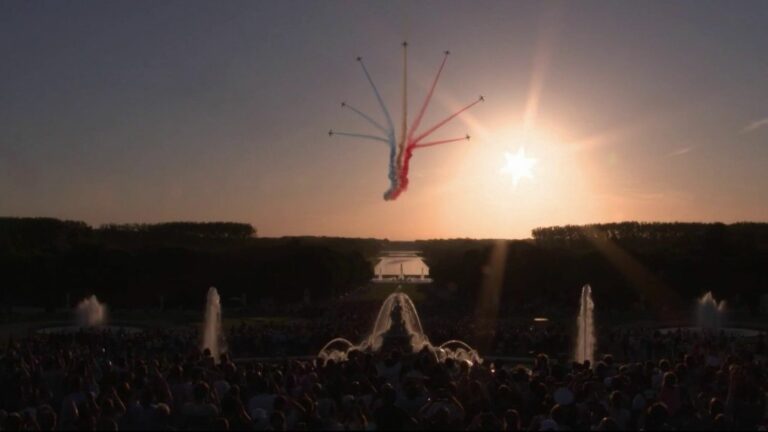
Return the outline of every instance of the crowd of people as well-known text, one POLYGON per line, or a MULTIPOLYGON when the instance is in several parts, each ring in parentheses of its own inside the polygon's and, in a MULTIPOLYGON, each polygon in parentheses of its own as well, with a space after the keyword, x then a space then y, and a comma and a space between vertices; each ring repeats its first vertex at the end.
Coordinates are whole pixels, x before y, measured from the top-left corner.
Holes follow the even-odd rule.
MULTIPOLYGON (((567 356, 538 354, 522 366, 499 357, 488 357, 483 363, 438 362, 429 350, 412 354, 395 350, 384 353, 355 353, 345 362, 322 362, 314 357, 279 359, 290 350, 306 349, 302 354, 317 352, 319 338, 309 324, 297 333, 289 333, 287 328, 236 326, 228 333, 230 353, 216 359, 199 348, 195 329, 151 330, 140 332, 81 332, 73 334, 34 334, 10 342, 0 350, 0 430, 290 430, 446 430, 722 430, 765 430, 768 424, 765 336, 747 338, 682 331, 665 333, 641 329, 606 331, 600 357, 592 362, 572 363, 567 356), (253 347, 292 346, 262 359, 252 358, 246 340, 253 340, 253 347), (301 344, 290 344, 296 338, 303 338, 301 344)), ((507 346, 508 341, 545 339, 554 347, 561 338, 536 336, 548 329, 529 327, 528 333, 520 329, 496 329, 493 339, 507 346)), ((436 339, 455 331, 447 325, 431 336, 436 339)), ((324 338, 331 331, 315 324, 324 338)))

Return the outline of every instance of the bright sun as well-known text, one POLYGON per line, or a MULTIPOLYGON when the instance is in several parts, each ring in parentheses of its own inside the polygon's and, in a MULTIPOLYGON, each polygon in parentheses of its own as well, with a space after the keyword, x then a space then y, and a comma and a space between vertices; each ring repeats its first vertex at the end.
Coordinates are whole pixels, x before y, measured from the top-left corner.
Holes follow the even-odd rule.
POLYGON ((514 184, 516 187, 520 180, 524 178, 531 179, 533 178, 532 168, 536 165, 537 160, 526 156, 524 147, 520 147, 516 154, 505 152, 505 157, 506 161, 501 170, 502 174, 512 175, 514 184))

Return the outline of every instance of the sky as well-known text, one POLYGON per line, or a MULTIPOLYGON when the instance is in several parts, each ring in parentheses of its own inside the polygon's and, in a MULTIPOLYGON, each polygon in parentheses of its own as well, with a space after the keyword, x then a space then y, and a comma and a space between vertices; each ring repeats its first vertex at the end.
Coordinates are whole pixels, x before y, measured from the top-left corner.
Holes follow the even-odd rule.
POLYGON ((0 216, 44 216, 104 223, 222 220, 252 223, 262 236, 313 235, 414 239, 466 237, 483 238, 527 238, 534 227, 620 221, 767 221, 768 209, 768 4, 764 1, 529 2, 471 1, 110 1, 5 1, 0 9, 0 216), (451 53, 423 123, 433 124, 482 94, 487 99, 434 134, 437 139, 471 134, 472 140, 417 151, 411 164, 410 188, 397 201, 385 201, 388 150, 385 144, 327 134, 329 129, 371 133, 370 125, 339 105, 343 100, 382 120, 375 98, 355 58, 361 55, 395 117, 399 117, 403 40, 409 41, 408 112, 416 112, 447 49, 451 53), (533 161, 530 177, 509 176, 504 161, 521 151, 533 161))

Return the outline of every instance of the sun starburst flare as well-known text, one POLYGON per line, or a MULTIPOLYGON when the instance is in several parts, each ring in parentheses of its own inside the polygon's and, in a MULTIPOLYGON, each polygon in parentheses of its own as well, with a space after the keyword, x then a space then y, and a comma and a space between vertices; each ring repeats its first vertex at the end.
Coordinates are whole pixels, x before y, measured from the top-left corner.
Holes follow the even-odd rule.
POLYGON ((505 152, 505 165, 501 168, 501 173, 513 176, 513 184, 517 186, 520 180, 524 178, 533 179, 533 167, 538 163, 537 159, 526 157, 525 150, 522 146, 516 153, 505 152))

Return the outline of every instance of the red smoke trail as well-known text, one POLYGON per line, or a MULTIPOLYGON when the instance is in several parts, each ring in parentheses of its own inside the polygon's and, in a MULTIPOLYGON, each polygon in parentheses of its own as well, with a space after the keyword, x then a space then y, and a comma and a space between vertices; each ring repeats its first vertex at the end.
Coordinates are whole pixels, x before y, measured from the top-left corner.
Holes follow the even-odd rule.
POLYGON ((384 195, 386 200, 394 200, 398 198, 401 193, 407 189, 409 182, 408 176, 410 160, 415 149, 415 146, 408 145, 405 148, 401 158, 401 164, 398 179, 398 187, 384 195))
POLYGON ((431 87, 421 108, 414 120, 411 126, 407 141, 412 142, 413 135, 416 131, 420 125, 422 119, 430 102, 435 89, 447 60, 449 53, 447 50, 433 82, 431 87))
POLYGON ((412 147, 417 148, 422 148, 435 146, 443 144, 451 143, 460 141, 464 141, 469 140, 469 136, 464 136, 466 137, 459 138, 449 139, 431 142, 413 145, 415 146, 412 147))
MULTIPOLYGON (((399 175, 398 188, 385 195, 385 199, 390 200, 398 199, 396 198, 407 189, 409 182, 409 171, 410 159, 412 158, 414 150, 419 147, 419 142, 452 120, 465 111, 484 100, 482 97, 477 100, 469 104, 450 116, 436 124, 416 138, 409 141, 402 154, 399 175)), ((436 145, 447 143, 440 141, 425 144, 436 145)), ((454 142, 454 140, 444 140, 448 142, 454 142)))
POLYGON ((336 135, 355 138, 385 142, 389 147, 389 172, 390 188, 384 194, 385 200, 394 200, 407 189, 410 161, 416 149, 430 147, 469 139, 469 137, 422 142, 430 135, 455 118, 478 103, 484 100, 482 96, 476 101, 470 104, 431 127, 416 137, 414 136, 419 128, 430 103, 450 53, 446 51, 430 88, 409 130, 407 122, 408 97, 407 92, 408 67, 407 42, 403 42, 402 120, 399 140, 396 140, 395 128, 389 112, 361 57, 356 57, 366 77, 373 90, 382 111, 386 119, 386 127, 369 115, 353 106, 343 103, 342 108, 348 108, 386 136, 380 136, 362 133, 329 131, 330 136, 336 135))
POLYGON ((474 102, 469 104, 463 108, 432 127, 414 139, 412 141, 414 145, 419 143, 419 142, 456 117, 465 111, 471 108, 475 105, 483 101, 483 98, 480 98, 474 102))

